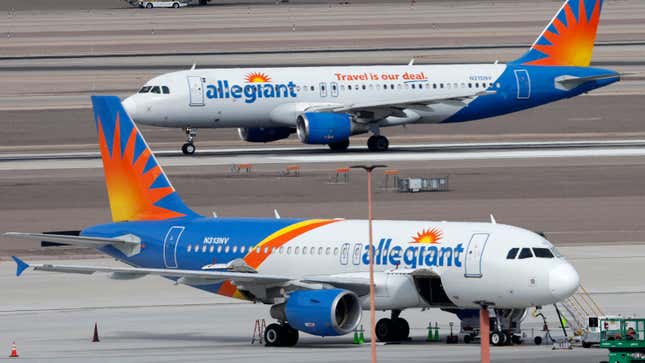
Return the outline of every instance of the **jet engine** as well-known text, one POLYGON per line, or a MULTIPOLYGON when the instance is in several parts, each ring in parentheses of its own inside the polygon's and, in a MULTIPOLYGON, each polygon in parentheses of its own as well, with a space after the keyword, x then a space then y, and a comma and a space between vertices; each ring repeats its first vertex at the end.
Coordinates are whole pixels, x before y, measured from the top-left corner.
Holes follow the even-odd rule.
POLYGON ((241 139, 248 142, 263 142, 263 143, 275 141, 287 138, 296 131, 294 129, 287 127, 274 127, 266 128, 261 127, 257 128, 238 128, 238 133, 241 139))
POLYGON ((270 312, 272 317, 280 321, 287 322, 295 329, 317 336, 335 336, 347 334, 357 327, 361 318, 361 308, 358 296, 351 291, 339 289, 328 289, 326 290, 301 290, 292 292, 286 302, 272 306, 270 312))
POLYGON ((329 144, 336 143, 348 140, 352 132, 352 123, 349 115, 329 112, 308 112, 298 116, 296 125, 298 137, 300 141, 306 144, 329 144))

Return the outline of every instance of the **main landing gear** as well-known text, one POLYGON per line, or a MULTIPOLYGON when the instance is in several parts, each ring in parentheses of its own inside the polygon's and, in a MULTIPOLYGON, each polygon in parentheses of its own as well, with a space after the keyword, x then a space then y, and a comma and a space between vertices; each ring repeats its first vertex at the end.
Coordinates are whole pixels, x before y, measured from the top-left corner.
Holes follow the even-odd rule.
POLYGON ((399 317, 401 310, 393 310, 390 318, 383 318, 378 321, 375 327, 376 336, 378 341, 385 342, 403 341, 409 339, 410 328, 408 322, 404 319, 399 317))
POLYGON ((189 127, 188 127, 184 129, 186 136, 186 143, 182 145, 182 150, 183 154, 188 155, 193 155, 195 152, 196 148, 193 142, 194 138, 195 136, 196 138, 196 130, 189 127))
POLYGON ((389 147, 389 141, 386 136, 378 135, 374 135, 370 137, 369 138, 367 144, 368 145, 368 149, 373 152, 378 152, 387 151, 389 147))
POLYGON ((331 151, 337 151, 335 152, 346 151, 348 148, 350 143, 349 139, 346 140, 328 144, 328 148, 329 147, 331 151))
POLYGON ((299 336, 299 332, 288 324, 286 323, 280 324, 276 323, 272 323, 266 327, 264 332, 265 346, 293 346, 297 343, 299 336))

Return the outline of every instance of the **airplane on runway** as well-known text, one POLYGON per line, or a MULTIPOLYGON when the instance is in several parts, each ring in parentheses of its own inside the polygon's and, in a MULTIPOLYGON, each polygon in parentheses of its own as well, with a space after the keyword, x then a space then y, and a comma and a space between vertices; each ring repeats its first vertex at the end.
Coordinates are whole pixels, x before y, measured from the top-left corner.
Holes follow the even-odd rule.
POLYGON ((621 75, 611 70, 589 67, 603 0, 567 0, 527 52, 521 57, 507 64, 414 65, 412 61, 407 65, 257 68, 211 69, 193 69, 167 73, 151 79, 135 94, 124 100, 124 106, 134 120, 141 124, 184 129, 187 141, 182 147, 183 154, 193 154, 196 150, 194 139, 197 128, 237 128, 241 139, 250 142, 270 142, 287 138, 295 132, 302 143, 328 145, 331 150, 340 151, 347 149, 352 135, 371 132, 367 147, 372 151, 386 151, 390 142, 381 132, 381 128, 420 123, 446 123, 472 121, 514 112, 582 94, 618 81, 621 75))
MULTIPOLYGON (((126 280, 151 275, 159 275, 208 292, 270 305, 270 315, 278 321, 265 329, 266 344, 272 346, 290 346, 296 344, 300 331, 319 336, 335 336, 350 333, 359 325, 363 309, 369 308, 369 251, 367 221, 338 219, 230 218, 205 217, 188 208, 175 190, 134 123, 116 96, 93 96, 92 100, 112 217, 112 222, 88 227, 81 231, 61 233, 4 233, 5 237, 41 240, 45 245, 64 244, 94 248, 124 263, 130 267, 79 266, 48 264, 29 265, 15 256, 18 277, 28 268, 44 271, 89 274, 97 272, 110 273, 112 278, 126 280)), ((513 226, 490 223, 376 220, 374 224, 375 301, 377 310, 391 310, 391 318, 382 318, 376 325, 377 338, 382 341, 403 340, 409 336, 409 324, 401 315, 402 310, 414 308, 440 308, 460 314, 486 306, 494 308, 497 315, 519 319, 528 307, 553 304, 571 296, 579 288, 579 277, 574 268, 560 255, 552 244, 536 233, 513 226)), ((510 340, 508 330, 494 331, 493 343, 510 340)))

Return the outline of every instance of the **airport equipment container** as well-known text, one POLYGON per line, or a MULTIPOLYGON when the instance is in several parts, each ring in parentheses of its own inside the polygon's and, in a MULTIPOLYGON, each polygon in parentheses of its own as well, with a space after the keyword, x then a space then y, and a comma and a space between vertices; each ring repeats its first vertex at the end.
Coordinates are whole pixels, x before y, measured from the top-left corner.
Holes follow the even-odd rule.
POLYGON ((433 191, 448 191, 448 177, 439 177, 437 178, 399 178, 397 192, 410 192, 433 191))
POLYGON ((620 363, 645 362, 645 318, 602 318, 600 321, 600 347, 609 349, 609 363, 620 363))

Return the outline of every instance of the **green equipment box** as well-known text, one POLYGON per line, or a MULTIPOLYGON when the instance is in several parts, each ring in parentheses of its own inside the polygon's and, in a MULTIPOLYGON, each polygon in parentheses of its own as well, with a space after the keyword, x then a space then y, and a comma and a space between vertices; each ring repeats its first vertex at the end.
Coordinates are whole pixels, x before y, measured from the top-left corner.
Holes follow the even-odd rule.
POLYGON ((631 318, 604 318, 600 320, 600 347, 609 349, 609 363, 618 363, 645 362, 645 319, 631 318))

